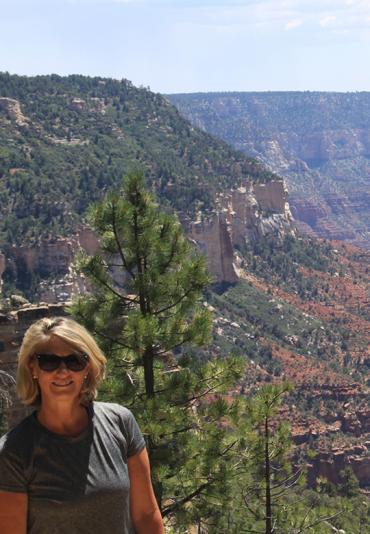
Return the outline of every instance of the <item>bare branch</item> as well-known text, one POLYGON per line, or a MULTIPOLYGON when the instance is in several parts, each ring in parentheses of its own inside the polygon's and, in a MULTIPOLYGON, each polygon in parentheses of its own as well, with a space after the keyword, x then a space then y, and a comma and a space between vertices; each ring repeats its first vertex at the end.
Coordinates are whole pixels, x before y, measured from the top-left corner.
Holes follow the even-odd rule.
POLYGON ((342 511, 337 512, 337 513, 330 516, 322 517, 311 523, 309 525, 303 526, 304 527, 295 534, 300 534, 309 528, 321 523, 326 522, 342 514, 344 512, 342 511))
POLYGON ((163 517, 165 517, 186 503, 190 501, 195 497, 198 495, 213 483, 215 481, 212 479, 207 482, 201 485, 195 490, 186 496, 181 499, 177 501, 172 505, 168 507, 163 509, 161 512, 163 517))

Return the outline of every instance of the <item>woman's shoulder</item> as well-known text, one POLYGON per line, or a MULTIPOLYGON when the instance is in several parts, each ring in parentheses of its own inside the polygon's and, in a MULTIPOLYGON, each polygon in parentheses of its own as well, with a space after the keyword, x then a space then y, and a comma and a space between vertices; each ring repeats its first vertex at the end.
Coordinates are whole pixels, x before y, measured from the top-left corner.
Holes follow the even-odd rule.
POLYGON ((108 417, 119 417, 125 419, 129 419, 133 416, 132 412, 128 408, 117 403, 103 402, 94 401, 92 405, 93 412, 104 415, 108 417))
POLYGON ((30 446, 30 440, 33 435, 34 427, 33 421, 34 419, 34 413, 32 413, 26 417, 19 423, 5 434, 0 437, 0 455, 9 451, 14 451, 21 450, 25 448, 30 446))
POLYGON ((98 415, 99 423, 100 425, 104 420, 104 429, 110 428, 113 433, 118 429, 125 440, 125 448, 127 457, 134 455, 145 447, 145 441, 140 429, 132 412, 127 408, 115 403, 98 402, 94 401, 93 406, 94 413, 98 415))

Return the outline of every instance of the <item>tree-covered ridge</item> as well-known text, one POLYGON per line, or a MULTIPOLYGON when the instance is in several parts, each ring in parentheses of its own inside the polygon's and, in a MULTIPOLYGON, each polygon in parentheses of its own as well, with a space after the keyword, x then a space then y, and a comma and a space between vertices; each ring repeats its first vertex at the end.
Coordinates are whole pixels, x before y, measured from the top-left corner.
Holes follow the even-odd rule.
POLYGON ((212 207, 214 192, 240 183, 247 178, 259 181, 269 181, 274 175, 258 163, 190 125, 165 98, 144 88, 136 88, 129 81, 87 77, 78 75, 62 77, 56 75, 28 77, 0 73, 0 210, 2 214, 0 230, 1 242, 9 244, 34 241, 47 234, 65 234, 73 229, 89 204, 101 197, 106 190, 118 187, 123 174, 139 164, 145 169, 150 184, 163 202, 186 212, 212 207))
POLYGON ((370 128, 370 92, 343 93, 335 92, 285 92, 228 92, 181 94, 168 95, 169 100, 180 109, 186 117, 192 116, 194 123, 204 124, 206 130, 223 137, 220 127, 237 141, 238 137, 244 139, 246 133, 252 133, 256 136, 266 130, 270 132, 294 131, 298 133, 304 133, 324 130, 358 128, 370 128))

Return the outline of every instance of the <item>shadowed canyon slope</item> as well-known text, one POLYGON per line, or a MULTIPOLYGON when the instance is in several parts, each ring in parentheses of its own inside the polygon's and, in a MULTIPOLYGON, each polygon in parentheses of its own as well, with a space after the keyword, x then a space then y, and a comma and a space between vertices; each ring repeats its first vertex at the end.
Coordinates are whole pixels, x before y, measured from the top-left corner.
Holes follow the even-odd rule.
POLYGON ((370 248, 370 93, 269 92, 265 93, 205 93, 172 95, 168 97, 193 124, 226 141, 236 148, 258 159, 287 179, 292 213, 304 231, 322 237, 333 239, 348 240, 362 247, 370 248))

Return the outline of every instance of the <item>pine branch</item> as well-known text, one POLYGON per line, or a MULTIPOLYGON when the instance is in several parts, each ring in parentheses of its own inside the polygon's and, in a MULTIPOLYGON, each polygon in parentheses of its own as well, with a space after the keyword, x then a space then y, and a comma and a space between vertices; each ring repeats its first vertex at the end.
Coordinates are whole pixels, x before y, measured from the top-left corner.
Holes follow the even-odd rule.
MULTIPOLYGON (((160 274, 162 275, 164 274, 170 265, 174 257, 176 251, 176 247, 178 243, 178 233, 177 235, 176 233, 175 238, 172 242, 171 247, 171 251, 169 256, 166 262, 162 267, 161 265, 160 274)), ((161 238, 163 237, 161 234, 161 238)))
POLYGON ((243 496, 244 503, 246 507, 253 516, 257 519, 259 519, 259 516, 258 511, 255 510, 248 504, 246 496, 243 496))
POLYGON ((132 351, 134 352, 136 349, 136 347, 133 347, 124 343, 125 342, 120 341, 116 338, 113 338, 102 332, 97 330, 98 329, 94 328, 94 332, 98 335, 119 346, 132 351))
POLYGON ((313 522, 308 525, 304 526, 297 532, 294 534, 300 534, 306 530, 313 527, 314 526, 321 523, 326 522, 342 514, 343 512, 342 510, 338 512, 337 513, 330 516, 322 517, 313 522))
POLYGON ((138 303, 136 299, 131 299, 128 297, 126 297, 117 291, 111 286, 106 282, 99 278, 96 274, 92 272, 91 274, 95 279, 99 283, 120 299, 134 304, 138 303))
POLYGON ((175 307, 183 301, 191 292, 195 291, 195 289, 196 288, 192 287, 182 295, 178 300, 171 304, 159 310, 153 312, 153 315, 158 315, 167 311, 175 307))
POLYGON ((218 384, 210 388, 202 393, 198 395, 192 396, 194 397, 190 397, 184 402, 178 403, 174 403, 173 406, 180 406, 184 404, 187 404, 191 402, 199 399, 205 396, 211 392, 215 390, 223 384, 218 384))
POLYGON ((215 481, 211 479, 211 480, 205 483, 200 486, 195 490, 186 496, 181 499, 177 501, 172 505, 162 510, 162 517, 165 517, 179 508, 191 500, 198 495, 208 487, 215 481))
POLYGON ((135 281, 135 275, 129 267, 126 260, 120 241, 117 230, 116 223, 116 208, 115 203, 113 203, 112 224, 113 231, 115 239, 122 262, 126 270, 135 281))

